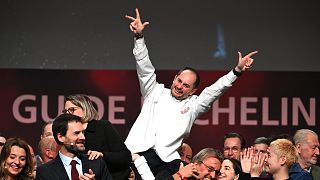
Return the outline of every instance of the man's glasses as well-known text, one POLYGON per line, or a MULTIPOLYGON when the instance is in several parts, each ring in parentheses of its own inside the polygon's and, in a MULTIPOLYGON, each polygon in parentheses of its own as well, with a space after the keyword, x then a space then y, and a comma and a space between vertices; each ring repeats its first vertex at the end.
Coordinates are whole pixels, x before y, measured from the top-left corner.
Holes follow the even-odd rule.
POLYGON ((65 109, 61 112, 64 114, 73 114, 75 110, 76 110, 80 107, 69 107, 71 108, 65 109))
POLYGON ((215 172, 215 175, 219 175, 221 173, 219 172, 221 171, 217 170, 211 166, 209 166, 202 161, 198 161, 205 166, 207 168, 208 172, 215 172))

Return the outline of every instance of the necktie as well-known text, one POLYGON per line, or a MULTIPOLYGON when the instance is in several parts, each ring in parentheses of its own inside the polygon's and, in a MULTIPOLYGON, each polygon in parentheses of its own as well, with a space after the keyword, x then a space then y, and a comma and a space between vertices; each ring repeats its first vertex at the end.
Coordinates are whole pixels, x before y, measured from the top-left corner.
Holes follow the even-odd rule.
POLYGON ((79 180, 79 174, 76 168, 77 161, 73 160, 72 160, 70 164, 71 164, 71 180, 79 180))

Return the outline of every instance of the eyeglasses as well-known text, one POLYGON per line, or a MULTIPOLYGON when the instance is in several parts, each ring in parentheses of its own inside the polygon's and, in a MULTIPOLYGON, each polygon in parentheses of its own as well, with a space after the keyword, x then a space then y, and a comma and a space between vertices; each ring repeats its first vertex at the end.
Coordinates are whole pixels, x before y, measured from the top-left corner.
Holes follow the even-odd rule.
POLYGON ((0 142, 0 146, 3 146, 5 143, 4 142, 0 142))
POLYGON ((241 150, 237 147, 233 147, 229 148, 231 147, 227 147, 222 150, 225 152, 229 152, 230 150, 234 153, 236 153, 240 151, 241 150))
POLYGON ((202 161, 198 161, 205 166, 207 168, 208 172, 215 172, 215 175, 219 175, 221 173, 219 172, 221 171, 217 170, 211 166, 209 166, 202 161))
POLYGON ((71 108, 65 109, 61 112, 64 114, 73 114, 75 110, 76 110, 80 107, 69 107, 71 108))

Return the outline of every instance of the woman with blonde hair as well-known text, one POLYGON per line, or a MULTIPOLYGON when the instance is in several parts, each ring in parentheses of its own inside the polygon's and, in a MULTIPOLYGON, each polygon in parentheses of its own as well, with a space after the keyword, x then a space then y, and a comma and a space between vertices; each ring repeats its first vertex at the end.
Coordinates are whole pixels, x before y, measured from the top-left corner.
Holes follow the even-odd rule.
POLYGON ((79 94, 75 94, 67 97, 65 101, 65 108, 62 113, 67 113, 71 114, 76 115, 82 118, 82 122, 85 130, 85 146, 88 151, 89 159, 96 158, 100 156, 105 160, 109 170, 114 180, 127 180, 129 176, 130 171, 131 159, 131 152, 129 151, 121 138, 118 133, 109 121, 105 120, 99 120, 98 113, 89 97, 87 95, 79 94))

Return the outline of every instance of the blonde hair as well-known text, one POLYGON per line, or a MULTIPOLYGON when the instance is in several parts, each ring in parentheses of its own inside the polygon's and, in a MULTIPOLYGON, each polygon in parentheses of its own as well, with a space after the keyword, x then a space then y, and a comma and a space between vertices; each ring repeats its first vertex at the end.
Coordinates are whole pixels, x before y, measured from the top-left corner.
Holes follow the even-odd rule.
POLYGON ((83 117, 81 117, 83 123, 86 123, 90 121, 96 119, 94 120, 99 120, 98 112, 97 111, 93 105, 92 102, 88 96, 83 94, 77 94, 73 95, 69 95, 64 102, 69 101, 73 104, 81 108, 82 108, 84 114, 83 117))
POLYGON ((289 169, 294 163, 296 163, 298 156, 297 157, 297 152, 296 148, 290 140, 286 139, 278 139, 271 142, 270 147, 273 147, 274 149, 274 151, 278 158, 282 157, 286 157, 287 159, 285 163, 289 169))

